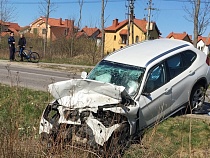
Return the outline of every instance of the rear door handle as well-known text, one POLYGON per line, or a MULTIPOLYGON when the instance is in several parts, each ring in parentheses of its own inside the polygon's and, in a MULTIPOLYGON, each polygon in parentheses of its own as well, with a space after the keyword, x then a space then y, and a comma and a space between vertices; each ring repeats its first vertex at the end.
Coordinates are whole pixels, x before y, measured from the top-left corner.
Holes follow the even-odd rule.
POLYGON ((191 71, 193 70, 189 71, 189 75, 194 75, 195 73, 195 71, 191 71))

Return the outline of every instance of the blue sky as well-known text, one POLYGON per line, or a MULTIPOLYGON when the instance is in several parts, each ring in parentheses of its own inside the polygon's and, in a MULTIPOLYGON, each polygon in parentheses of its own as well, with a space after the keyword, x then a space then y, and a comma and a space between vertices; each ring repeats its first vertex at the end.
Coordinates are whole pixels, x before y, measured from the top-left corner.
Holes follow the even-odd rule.
MULTIPOLYGON (((177 32, 181 33, 185 31, 190 35, 193 35, 193 23, 186 20, 187 13, 184 11, 184 7, 190 7, 190 3, 185 0, 152 0, 153 4, 152 7, 156 9, 152 11, 151 20, 156 22, 159 29, 163 37, 165 37, 171 32, 177 32)), ((28 25, 36 19, 41 16, 40 10, 40 6, 39 2, 44 0, 38 0, 38 2, 34 0, 8 0, 9 2, 8 4, 13 6, 15 8, 13 22, 17 22, 20 26, 24 26, 28 25)), ((51 0, 52 4, 53 2, 55 10, 50 13, 50 17, 55 18, 70 19, 74 19, 77 24, 79 17, 79 7, 78 0, 51 0)), ((84 0, 82 12, 82 17, 81 26, 96 27, 100 28, 101 22, 100 23, 101 9, 101 0, 84 0)), ((127 10, 128 0, 108 0, 105 10, 105 17, 106 21, 105 23, 105 27, 112 25, 112 21, 117 18, 120 21, 127 19, 127 10)), ((148 0, 135 0, 134 5, 134 12, 137 19, 147 18, 148 10, 144 10, 149 6, 147 6, 148 0)), ((207 36, 210 32, 210 26, 209 26, 203 36, 207 36)))

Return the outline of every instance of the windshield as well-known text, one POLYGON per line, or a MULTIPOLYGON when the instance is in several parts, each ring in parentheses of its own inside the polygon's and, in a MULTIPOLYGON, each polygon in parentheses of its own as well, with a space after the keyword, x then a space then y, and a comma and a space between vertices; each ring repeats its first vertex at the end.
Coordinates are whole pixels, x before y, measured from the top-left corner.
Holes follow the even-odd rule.
POLYGON ((114 84, 120 86, 124 86, 129 95, 134 95, 137 91, 142 79, 144 71, 144 68, 118 63, 113 62, 104 60, 102 60, 90 73, 87 78, 88 79, 100 81, 102 82, 114 84))

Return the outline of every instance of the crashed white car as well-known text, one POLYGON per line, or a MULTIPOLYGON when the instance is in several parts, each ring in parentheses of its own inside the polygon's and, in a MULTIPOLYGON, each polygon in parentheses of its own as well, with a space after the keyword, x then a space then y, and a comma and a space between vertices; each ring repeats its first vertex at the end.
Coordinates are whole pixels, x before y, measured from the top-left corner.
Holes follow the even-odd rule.
POLYGON ((44 137, 51 137, 55 141, 61 134, 64 141, 73 141, 82 144, 87 144, 93 148, 97 147, 110 146, 115 147, 120 144, 125 144, 133 136, 139 133, 144 129, 168 117, 189 105, 188 109, 192 111, 201 108, 205 98, 205 93, 208 87, 210 81, 209 62, 208 58, 204 53, 197 49, 190 43, 184 41, 167 39, 156 39, 158 40, 147 41, 129 46, 113 53, 109 55, 96 65, 94 69, 87 75, 82 72, 82 79, 75 79, 59 82, 49 85, 49 91, 55 99, 46 107, 41 118, 39 133, 44 137))

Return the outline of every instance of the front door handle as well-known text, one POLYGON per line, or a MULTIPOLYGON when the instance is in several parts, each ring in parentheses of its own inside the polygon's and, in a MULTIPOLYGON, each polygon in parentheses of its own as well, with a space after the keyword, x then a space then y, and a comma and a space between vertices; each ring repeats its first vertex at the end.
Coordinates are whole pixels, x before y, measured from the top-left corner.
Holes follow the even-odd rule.
POLYGON ((165 94, 167 94, 171 92, 171 88, 166 88, 165 90, 165 94))

